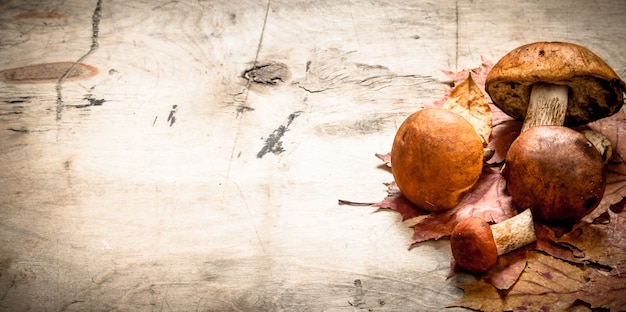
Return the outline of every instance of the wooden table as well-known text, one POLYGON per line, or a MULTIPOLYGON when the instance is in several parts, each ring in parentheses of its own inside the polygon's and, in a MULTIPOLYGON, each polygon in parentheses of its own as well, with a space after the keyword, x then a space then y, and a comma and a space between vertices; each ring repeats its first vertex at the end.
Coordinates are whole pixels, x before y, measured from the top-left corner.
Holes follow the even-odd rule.
POLYGON ((521 1, 505 5, 499 0, 471 1, 245 1, 32 1, 4 0, 0 4, 0 90, 0 309, 5 311, 231 311, 437 311, 463 296, 458 284, 472 280, 462 275, 448 279, 450 255, 448 240, 422 243, 409 250, 410 231, 393 212, 375 212, 373 208, 338 205, 338 199, 374 202, 384 199, 391 175, 373 154, 388 152, 396 129, 408 114, 440 98, 450 81, 441 71, 478 67, 482 56, 494 61, 518 45, 540 40, 564 40, 585 45, 605 59, 622 77, 626 79, 626 4, 622 1, 521 1), (68 74, 68 67, 78 62, 86 63, 68 74))

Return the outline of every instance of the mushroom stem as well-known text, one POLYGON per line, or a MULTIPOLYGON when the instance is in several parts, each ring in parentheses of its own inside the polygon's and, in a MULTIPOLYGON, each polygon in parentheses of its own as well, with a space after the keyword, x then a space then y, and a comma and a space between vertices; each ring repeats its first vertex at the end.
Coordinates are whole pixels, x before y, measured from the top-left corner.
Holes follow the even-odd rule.
POLYGON ((599 132, 592 130, 585 130, 581 132, 588 140, 588 141, 592 143, 601 155, 605 165, 611 160, 612 156, 613 148, 612 144, 609 139, 599 132))
POLYGON ((537 240, 535 232, 531 210, 527 209, 521 213, 500 223, 491 225, 491 231, 492 231, 498 255, 502 255, 527 245, 537 240))
POLYGON ((542 83, 535 83, 532 88, 525 120, 521 131, 523 132, 531 127, 541 125, 556 125, 563 126, 567 109, 569 88, 565 85, 542 83))
POLYGON ((469 217, 460 221, 453 229, 450 237, 451 251, 457 265, 470 272, 477 273, 487 272, 493 265, 497 263, 498 256, 502 255, 522 247, 535 241, 536 239, 532 215, 530 209, 525 209, 527 210, 498 224, 490 225, 483 219, 478 217, 469 217))

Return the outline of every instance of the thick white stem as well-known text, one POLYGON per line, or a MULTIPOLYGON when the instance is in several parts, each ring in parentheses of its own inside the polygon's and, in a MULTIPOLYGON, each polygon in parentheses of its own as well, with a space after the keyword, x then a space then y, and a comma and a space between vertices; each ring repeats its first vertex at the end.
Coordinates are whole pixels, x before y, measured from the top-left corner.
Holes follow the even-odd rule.
POLYGON ((521 131, 523 132, 532 126, 545 125, 556 125, 563 126, 567 109, 569 88, 564 85, 541 83, 535 83, 532 88, 529 103, 525 120, 521 131))
POLYGON ((491 225, 491 228, 496 245, 498 255, 502 255, 525 246, 537 240, 535 232, 531 210, 527 209, 516 216, 497 224, 491 225))

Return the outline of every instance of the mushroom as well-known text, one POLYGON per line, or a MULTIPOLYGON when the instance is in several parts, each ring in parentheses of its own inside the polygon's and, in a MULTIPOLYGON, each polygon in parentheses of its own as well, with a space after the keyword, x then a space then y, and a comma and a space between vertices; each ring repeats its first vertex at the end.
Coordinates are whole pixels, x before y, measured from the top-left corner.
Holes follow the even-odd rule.
POLYGON ((447 210, 456 206, 464 195, 477 181, 481 175, 484 153, 481 139, 471 124, 462 117, 450 111, 437 108, 426 108, 411 114, 400 126, 395 136, 391 151, 391 169, 396 183, 401 192, 407 199, 420 208, 434 212, 447 210))
POLYGON ((469 272, 476 273, 482 273, 488 271, 497 261, 498 256, 505 254, 525 246, 537 240, 534 228, 532 213, 528 208, 521 213, 500 223, 491 225, 481 218, 475 217, 466 218, 459 222, 454 228, 450 237, 451 248, 453 256, 457 265, 469 272))
POLYGON ((507 189, 516 205, 522 209, 530 208, 537 220, 550 224, 567 225, 576 223, 595 208, 599 203, 604 193, 605 185, 603 160, 601 155, 593 144, 582 134, 569 128, 560 126, 535 126, 522 133, 511 145, 507 153, 502 174, 506 181, 507 189))
POLYGON ((626 83, 598 56, 584 47, 575 44, 562 42, 536 42, 516 48, 500 59, 488 74, 486 80, 486 90, 496 106, 515 119, 524 120, 522 132, 535 125, 558 125, 573 126, 585 124, 611 115, 619 111, 624 102, 623 94, 626 89, 626 83))
POLYGON ((495 104, 507 114, 519 120, 523 120, 522 133, 513 143, 507 154, 502 172, 507 182, 507 188, 517 206, 522 209, 530 208, 537 219, 545 223, 567 225, 577 222, 599 204, 604 192, 604 178, 601 152, 608 160, 611 151, 602 140, 593 140, 595 145, 599 141, 598 150, 582 135, 564 127, 550 127, 534 130, 535 126, 579 126, 609 116, 619 111, 623 105, 626 83, 599 57, 587 49, 576 44, 560 42, 536 42, 519 47, 508 53, 497 62, 486 78, 486 89, 495 104))

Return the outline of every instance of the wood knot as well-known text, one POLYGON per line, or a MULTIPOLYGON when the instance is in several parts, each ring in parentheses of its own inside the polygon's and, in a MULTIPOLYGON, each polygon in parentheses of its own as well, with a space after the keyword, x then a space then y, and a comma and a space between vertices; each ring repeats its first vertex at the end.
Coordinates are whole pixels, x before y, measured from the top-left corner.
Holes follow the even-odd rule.
POLYGON ((269 63, 255 66, 245 71, 242 76, 244 78, 251 82, 266 85, 279 85, 288 82, 291 78, 291 73, 287 65, 281 63, 273 62, 269 63))

